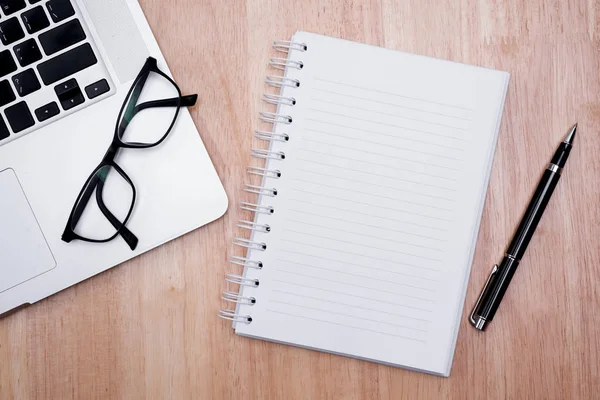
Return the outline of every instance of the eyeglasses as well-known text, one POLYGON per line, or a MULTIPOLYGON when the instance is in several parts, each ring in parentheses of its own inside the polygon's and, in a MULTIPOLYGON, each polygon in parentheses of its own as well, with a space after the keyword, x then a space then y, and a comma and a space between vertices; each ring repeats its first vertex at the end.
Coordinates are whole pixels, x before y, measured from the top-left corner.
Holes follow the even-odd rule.
POLYGON ((94 243, 105 243, 113 240, 120 235, 133 251, 137 247, 138 239, 126 226, 131 216, 136 200, 136 187, 127 173, 114 161, 120 149, 147 149, 155 147, 162 143, 172 130, 179 114, 180 108, 192 106, 196 103, 197 95, 183 96, 177 84, 157 67, 156 59, 149 57, 131 87, 124 101, 118 116, 112 142, 102 160, 89 177, 80 192, 70 214, 68 221, 61 239, 67 243, 77 240, 94 243))

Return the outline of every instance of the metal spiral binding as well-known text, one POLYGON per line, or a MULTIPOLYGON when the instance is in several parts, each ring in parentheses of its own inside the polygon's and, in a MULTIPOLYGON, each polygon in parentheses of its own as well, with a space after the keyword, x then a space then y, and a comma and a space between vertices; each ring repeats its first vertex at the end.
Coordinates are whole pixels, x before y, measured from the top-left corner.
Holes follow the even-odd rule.
POLYGON ((284 133, 282 134, 275 133, 258 130, 254 131, 256 132, 255 138, 266 141, 278 141, 285 142, 289 141, 289 135, 284 133))
POLYGON ((257 279, 246 278, 243 276, 235 274, 227 274, 225 279, 229 282, 242 286, 257 287, 259 286, 259 280, 257 279))
MULTIPOLYGON (((245 306, 253 306, 258 301, 252 296, 243 296, 239 293, 225 290, 222 295, 222 300, 245 306)), ((269 85, 281 89, 285 87, 297 88, 301 86, 299 80, 282 76, 268 76, 265 81, 269 85)), ((289 68, 302 70, 305 64, 301 61, 280 58, 271 58, 269 64, 273 68, 284 71, 289 68)), ((309 50, 305 43, 286 41, 276 41, 272 44, 274 50, 285 53, 295 50, 303 52, 309 50)), ((296 106, 296 98, 272 94, 263 94, 263 101, 273 105, 291 107, 296 106)), ((269 112, 260 112, 260 120, 272 124, 293 124, 292 116, 269 112)), ((226 274, 226 281, 243 287, 258 288, 260 284, 259 280, 235 274, 226 274)), ((251 315, 244 315, 233 310, 221 309, 218 317, 238 323, 250 324, 252 319, 251 315)), ((245 220, 240 220, 237 225, 238 227, 262 234, 270 233, 271 228, 268 224, 245 220)), ((255 138, 270 142, 287 142, 290 138, 288 134, 256 130, 255 138)), ((281 161, 285 159, 285 152, 259 149, 252 149, 251 156, 262 159, 281 161)), ((239 256, 233 256, 228 262, 249 269, 259 270, 263 268, 263 262, 239 256)), ((250 250, 267 251, 267 244, 257 240, 250 240, 242 238, 235 238, 233 244, 250 250)), ((246 202, 241 202, 241 209, 258 214, 272 215, 275 211, 274 207, 246 202)), ((243 191, 261 196, 275 197, 278 193, 277 189, 254 185, 245 184, 243 191)), ((258 175, 264 178, 278 179, 282 176, 279 169, 269 169, 252 166, 247 169, 249 174, 258 175)))
POLYGON ((263 101, 267 102, 268 103, 277 105, 280 104, 289 106, 293 106, 296 105, 296 99, 292 97, 288 97, 272 94, 263 94, 263 101))
POLYGON ((268 177, 276 179, 280 178, 282 174, 279 170, 273 170, 251 166, 250 168, 249 166, 247 172, 250 174, 268 177))
POLYGON ((245 220, 240 220, 237 226, 241 228, 246 229, 253 231, 254 230, 266 233, 268 233, 271 231, 271 227, 267 224, 260 224, 253 222, 245 220))
POLYGON ((281 88, 285 86, 289 87, 293 87, 295 88, 300 87, 300 81, 296 79, 289 78, 278 76, 267 76, 266 80, 265 82, 269 85, 274 87, 281 88))
POLYGON ((258 261, 250 260, 244 257, 234 256, 228 261, 233 264, 242 266, 255 269, 262 269, 264 264, 260 261, 258 261))
POLYGON ((251 152, 251 156, 255 157, 256 158, 267 159, 284 160, 285 158, 285 153, 283 152, 277 152, 260 149, 252 149, 251 152))
POLYGON ((245 192, 257 194, 264 195, 272 197, 277 196, 278 192, 276 188, 265 188, 260 186, 245 184, 243 189, 245 192))
POLYGON ((252 322, 252 317, 248 315, 240 315, 231 310, 219 310, 219 317, 227 320, 249 324, 252 322))
POLYGON ((302 61, 298 61, 290 60, 282 58, 271 58, 269 64, 273 68, 285 71, 287 67, 288 68, 294 68, 299 70, 303 68, 304 67, 304 63, 302 61))
POLYGON ((305 43, 301 43, 289 41, 285 41, 279 40, 274 42, 272 46, 274 50, 282 52, 287 53, 291 50, 296 50, 304 52, 308 50, 308 48, 306 44, 305 43))
POLYGON ((268 248, 267 247, 266 243, 253 241, 241 238, 235 238, 233 242, 233 244, 238 246, 243 247, 250 249, 264 251, 268 248))
POLYGON ((259 118, 261 121, 274 124, 279 123, 288 124, 288 125, 292 123, 293 121, 292 117, 288 115, 282 115, 274 113, 268 112, 260 112, 260 118, 259 118))
POLYGON ((242 202, 240 206, 242 208, 241 209, 249 211, 256 213, 267 214, 273 214, 275 209, 271 206, 264 206, 256 204, 246 202, 242 202))
POLYGON ((256 304, 256 300, 254 297, 242 296, 237 293, 229 291, 223 291, 222 299, 230 302, 249 305, 253 305, 256 304))

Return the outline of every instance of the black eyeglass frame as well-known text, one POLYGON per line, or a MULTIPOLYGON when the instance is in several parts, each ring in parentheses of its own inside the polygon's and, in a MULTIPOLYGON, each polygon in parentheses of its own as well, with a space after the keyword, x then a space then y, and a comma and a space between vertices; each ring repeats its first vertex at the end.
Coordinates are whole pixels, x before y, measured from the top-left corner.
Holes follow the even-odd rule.
POLYGON ((120 235, 132 250, 136 249, 139 239, 126 226, 134 209, 136 198, 136 191, 134 183, 127 174, 114 160, 121 149, 146 149, 155 147, 162 143, 171 132, 177 120, 181 107, 189 107, 195 105, 198 95, 183 96, 179 87, 172 79, 158 68, 156 59, 149 57, 133 83, 120 110, 116 123, 113 139, 101 162, 88 177, 79 194, 70 214, 61 239, 68 243, 74 240, 79 240, 92 243, 108 243, 120 235), (138 113, 144 110, 159 107, 176 107, 174 118, 166 132, 158 141, 151 143, 128 142, 123 140, 123 136, 127 127, 138 113), (112 167, 131 187, 133 196, 129 210, 123 221, 114 216, 103 201, 102 194, 107 175, 98 173, 106 167, 112 167), (96 199, 98 206, 102 213, 116 230, 115 234, 106 239, 93 239, 84 237, 76 233, 75 228, 89 202, 94 190, 96 191, 96 199), (140 104, 136 104, 151 72, 156 73, 169 81, 176 89, 178 96, 173 98, 145 102, 140 104))

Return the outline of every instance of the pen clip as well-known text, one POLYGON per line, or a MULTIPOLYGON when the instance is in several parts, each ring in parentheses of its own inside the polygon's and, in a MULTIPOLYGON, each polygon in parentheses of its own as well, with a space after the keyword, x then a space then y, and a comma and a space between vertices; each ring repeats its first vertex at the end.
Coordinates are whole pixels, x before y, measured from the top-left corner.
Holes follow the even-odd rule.
POLYGON ((470 315, 469 319, 472 325, 474 325, 477 329, 481 329, 483 327, 478 320, 475 320, 475 314, 479 307, 483 297, 486 293, 488 289, 490 283, 493 277, 498 271, 498 266, 499 265, 495 264, 483 288, 473 309, 470 315))

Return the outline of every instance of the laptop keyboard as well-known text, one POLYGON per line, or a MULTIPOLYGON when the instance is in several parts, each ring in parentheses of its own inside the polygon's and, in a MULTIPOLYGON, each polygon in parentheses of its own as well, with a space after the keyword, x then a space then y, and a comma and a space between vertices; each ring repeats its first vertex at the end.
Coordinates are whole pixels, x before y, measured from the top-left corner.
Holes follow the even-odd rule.
POLYGON ((113 86, 106 68, 100 59, 83 20, 73 0, 0 0, 0 146, 37 129, 114 94, 113 86))

